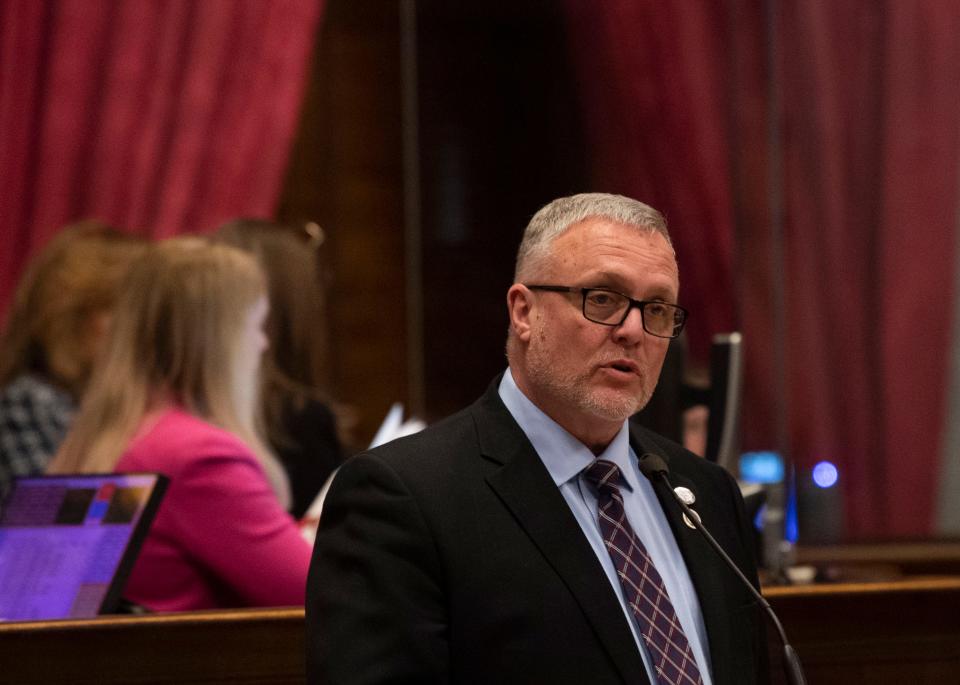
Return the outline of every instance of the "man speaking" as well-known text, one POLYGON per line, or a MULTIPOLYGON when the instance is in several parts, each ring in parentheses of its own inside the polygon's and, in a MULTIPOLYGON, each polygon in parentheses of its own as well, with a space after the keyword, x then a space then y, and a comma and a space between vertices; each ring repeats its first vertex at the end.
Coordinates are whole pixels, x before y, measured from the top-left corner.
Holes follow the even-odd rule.
POLYGON ((515 282, 507 291, 509 367, 475 404, 422 432, 347 460, 328 493, 314 552, 306 597, 308 672, 311 683, 627 683, 741 685, 766 681, 761 615, 748 592, 685 518, 666 485, 643 477, 637 457, 651 453, 663 459, 686 500, 748 578, 756 579, 749 528, 736 484, 726 472, 652 432, 627 424, 653 393, 669 343, 683 328, 687 312, 678 305, 678 267, 663 217, 649 206, 619 195, 583 194, 556 200, 538 211, 526 228, 517 257, 515 282))

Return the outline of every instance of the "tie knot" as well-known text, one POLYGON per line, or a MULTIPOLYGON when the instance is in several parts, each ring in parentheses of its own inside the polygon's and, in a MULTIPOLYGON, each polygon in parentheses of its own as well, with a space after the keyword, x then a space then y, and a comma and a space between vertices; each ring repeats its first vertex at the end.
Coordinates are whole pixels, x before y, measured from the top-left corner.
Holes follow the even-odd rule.
POLYGON ((610 461, 601 459, 597 459, 584 470, 585 477, 598 488, 617 488, 620 477, 620 469, 616 464, 610 461))

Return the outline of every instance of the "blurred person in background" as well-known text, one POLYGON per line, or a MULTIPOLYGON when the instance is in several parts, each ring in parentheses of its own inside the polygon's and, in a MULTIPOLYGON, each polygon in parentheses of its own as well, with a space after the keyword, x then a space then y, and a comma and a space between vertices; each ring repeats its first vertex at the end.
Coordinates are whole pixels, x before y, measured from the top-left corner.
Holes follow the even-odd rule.
POLYGON ((286 474, 257 431, 260 362, 268 341, 263 328, 268 312, 266 279, 254 259, 238 249, 184 236, 159 243, 138 260, 124 285, 105 350, 67 437, 51 465, 50 472, 159 472, 170 478, 169 487, 126 586, 126 599, 158 612, 226 607, 302 605, 310 549, 287 510, 290 498, 286 474))
POLYGON ((131 262, 143 252, 147 242, 94 221, 88 221, 64 227, 29 264, 17 288, 0 339, 0 499, 5 496, 14 477, 41 474, 63 439, 85 387, 96 355, 102 345, 121 282, 131 262))
POLYGON ((265 354, 263 368, 263 412, 268 440, 287 472, 291 486, 293 516, 302 517, 328 477, 344 458, 335 412, 342 415, 341 409, 333 405, 325 389, 322 369, 326 351, 326 324, 325 279, 319 256, 319 249, 324 239, 322 229, 314 223, 299 227, 257 219, 236 219, 221 226, 213 235, 214 240, 238 247, 256 256, 268 279, 270 307, 266 328, 270 344, 265 354))

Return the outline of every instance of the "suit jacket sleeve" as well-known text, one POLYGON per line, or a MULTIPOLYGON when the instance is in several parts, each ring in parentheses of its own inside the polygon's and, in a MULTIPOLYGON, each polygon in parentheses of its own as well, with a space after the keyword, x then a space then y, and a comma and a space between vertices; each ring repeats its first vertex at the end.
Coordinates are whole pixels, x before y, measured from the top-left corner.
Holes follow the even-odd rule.
POLYGON ((315 545, 308 582, 306 612, 308 681, 312 683, 426 683, 447 681, 448 666, 447 621, 442 584, 442 567, 438 551, 417 502, 394 471, 378 456, 366 452, 347 461, 338 474, 327 497, 315 545))

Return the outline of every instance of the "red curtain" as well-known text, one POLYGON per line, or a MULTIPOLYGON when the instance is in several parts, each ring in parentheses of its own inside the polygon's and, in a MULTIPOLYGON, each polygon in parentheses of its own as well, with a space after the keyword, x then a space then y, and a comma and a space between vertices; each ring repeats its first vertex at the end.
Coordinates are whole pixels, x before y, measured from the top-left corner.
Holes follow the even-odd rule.
POLYGON ((839 466, 846 537, 856 539, 932 535, 948 379, 958 187, 960 87, 960 7, 951 1, 755 2, 665 3, 647 0, 596 3, 568 0, 570 25, 598 186, 646 199, 666 211, 681 254, 681 299, 694 311, 691 333, 702 348, 709 334, 734 327, 744 331, 747 356, 744 448, 782 448, 805 477, 815 462, 827 458, 839 466))
POLYGON ((784 4, 776 26, 781 47, 776 76, 782 84, 782 132, 788 324, 787 329, 791 436, 795 461, 801 469, 824 457, 843 464, 847 531, 858 537, 931 535, 944 426, 954 277, 960 97, 960 6, 953 2, 862 2, 784 4))
POLYGON ((727 130, 723 35, 715 29, 724 22, 723 3, 658 2, 654 0, 567 0, 567 14, 571 46, 582 97, 594 190, 622 193, 644 201, 665 213, 677 251, 681 278, 681 301, 695 313, 687 327, 691 351, 695 359, 705 360, 712 333, 731 331, 734 321, 732 200, 729 179, 729 142, 727 130))
POLYGON ((0 0, 0 193, 0 312, 4 309, 25 260, 65 223, 83 218, 97 218, 126 229, 158 237, 210 227, 235 215, 271 215, 279 192, 298 115, 323 0, 0 0))

